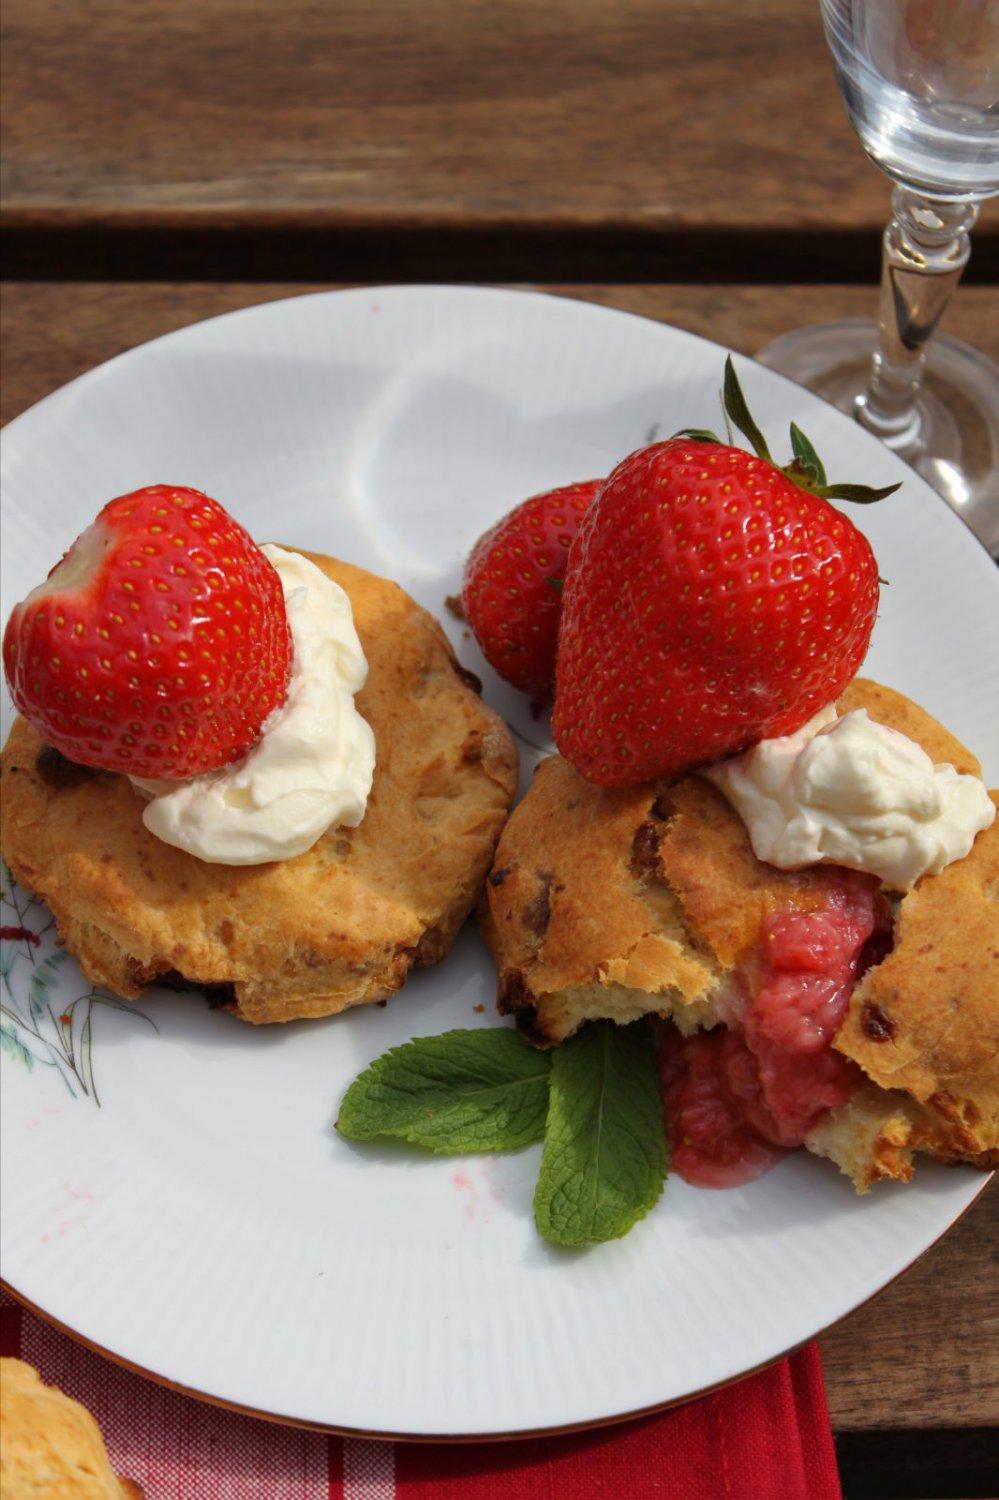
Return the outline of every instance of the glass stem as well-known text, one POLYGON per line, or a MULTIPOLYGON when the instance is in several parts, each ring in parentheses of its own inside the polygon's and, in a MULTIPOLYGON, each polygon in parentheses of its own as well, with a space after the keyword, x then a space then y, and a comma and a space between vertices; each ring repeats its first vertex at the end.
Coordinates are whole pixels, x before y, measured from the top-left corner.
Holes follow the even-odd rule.
POLYGON ((893 216, 884 233, 878 343, 873 358, 867 391, 856 399, 856 419, 891 447, 910 449, 918 437, 920 419, 917 404, 925 365, 927 345, 960 279, 970 254, 969 232, 978 214, 978 204, 945 202, 897 185, 892 196, 893 216))

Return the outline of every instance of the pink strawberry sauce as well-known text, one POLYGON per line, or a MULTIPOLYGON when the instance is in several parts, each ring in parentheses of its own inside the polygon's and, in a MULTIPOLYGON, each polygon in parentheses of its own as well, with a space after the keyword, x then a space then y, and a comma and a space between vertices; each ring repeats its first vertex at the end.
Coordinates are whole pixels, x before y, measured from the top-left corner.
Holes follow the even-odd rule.
POLYGON ((744 971, 741 981, 747 998, 739 1024, 684 1038, 671 1026, 664 1031, 660 1049, 660 1067, 673 1167, 687 1182, 710 1187, 734 1186, 752 1180, 773 1166, 786 1151, 801 1144, 808 1130, 822 1112, 845 1102, 859 1077, 857 1067, 832 1049, 832 1039, 843 1018, 854 983, 866 968, 890 949, 891 915, 874 878, 844 870, 825 907, 811 911, 789 911, 772 915, 765 922, 763 951, 751 981, 744 971))

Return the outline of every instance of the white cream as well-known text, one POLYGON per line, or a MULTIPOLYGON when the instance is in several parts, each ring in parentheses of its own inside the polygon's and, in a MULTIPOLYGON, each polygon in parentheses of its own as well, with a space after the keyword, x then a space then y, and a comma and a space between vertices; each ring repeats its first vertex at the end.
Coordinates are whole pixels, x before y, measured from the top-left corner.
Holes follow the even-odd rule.
POLYGON ((265 720, 260 740, 239 762, 183 782, 133 779, 133 786, 151 798, 143 813, 144 824, 155 836, 208 862, 229 865, 249 865, 287 859, 308 850, 330 826, 358 826, 364 815, 374 770, 375 746, 373 731, 354 706, 354 696, 366 681, 367 663, 354 626, 350 601, 345 591, 303 556, 268 544, 262 548, 281 578, 293 644, 293 660, 286 701, 265 720))
POLYGON ((702 772, 722 791, 744 820, 757 858, 786 870, 817 863, 833 863, 877 875, 886 886, 904 892, 923 874, 936 873, 969 853, 977 833, 991 825, 996 810, 981 780, 945 764, 935 766, 921 747, 901 733, 871 720, 863 708, 839 717, 831 704, 793 735, 763 741, 742 754, 702 772))

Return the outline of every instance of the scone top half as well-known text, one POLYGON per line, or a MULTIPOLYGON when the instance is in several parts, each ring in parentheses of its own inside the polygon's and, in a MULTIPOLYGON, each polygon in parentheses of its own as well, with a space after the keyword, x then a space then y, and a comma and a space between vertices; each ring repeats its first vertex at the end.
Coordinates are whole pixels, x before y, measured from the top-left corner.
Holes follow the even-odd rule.
POLYGON ((375 775, 363 820, 357 828, 333 827, 302 855, 268 864, 238 867, 209 863, 158 839, 142 822, 143 801, 125 777, 74 766, 53 755, 26 721, 17 719, 3 753, 2 850, 15 878, 50 905, 62 940, 91 981, 130 999, 155 982, 206 990, 210 999, 254 1023, 328 1015, 391 995, 400 988, 412 968, 441 960, 477 899, 515 791, 518 754, 501 718, 481 701, 475 680, 460 667, 440 626, 396 584, 334 559, 306 552, 305 556, 347 592, 369 669, 356 706, 375 732, 375 775))
MULTIPOLYGON (((696 774, 675 782, 604 791, 585 782, 561 756, 539 766, 533 785, 504 830, 482 904, 482 927, 498 967, 500 1005, 538 1045, 557 1045, 590 1019, 606 1017, 623 1024, 650 1013, 671 1019, 683 1033, 723 1023, 754 975, 767 919, 776 912, 826 907, 840 877, 832 866, 786 872, 762 863, 754 855, 743 822, 717 790, 696 774)), ((892 901, 893 947, 857 982, 833 1045, 857 1064, 865 1080, 843 1107, 825 1112, 806 1139, 809 1148, 834 1158, 862 1190, 880 1176, 909 1177, 913 1150, 992 1166, 999 1156, 999 830, 999 819, 975 841, 971 854, 892 901)), ((865 707, 872 719, 898 730, 922 746, 932 760, 978 776, 979 762, 942 726, 906 697, 870 681, 856 679, 839 700, 840 713, 865 707)))

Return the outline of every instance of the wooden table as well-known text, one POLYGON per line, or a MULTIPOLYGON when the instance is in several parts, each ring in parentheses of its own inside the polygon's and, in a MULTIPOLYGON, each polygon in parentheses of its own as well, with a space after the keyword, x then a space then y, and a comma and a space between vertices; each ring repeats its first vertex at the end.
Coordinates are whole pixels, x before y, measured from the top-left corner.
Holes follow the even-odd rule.
MULTIPOLYGON (((337 282, 428 279, 559 284, 549 288, 668 321, 748 353, 797 324, 871 311, 888 186, 859 150, 842 113, 814 4, 795 0, 591 0, 363 0, 171 0, 6 0, 6 269, 1 416, 4 422, 57 386, 125 348, 205 316, 337 282)), ((995 1298, 999 1191, 992 1189, 913 1270, 822 1338, 832 1418, 848 1497, 986 1496, 999 1423, 999 1336, 995 1298)), ((970 276, 947 317, 947 327, 999 355, 999 215, 992 206, 979 222, 970 276)))
MULTIPOLYGON (((802 282, 875 275, 879 231, 887 216, 887 182, 865 159, 845 119, 813 0, 403 0, 5 0, 7 261, 19 274, 341 280, 417 279, 802 282)), ((999 211, 984 214, 969 275, 997 278, 999 211)))

